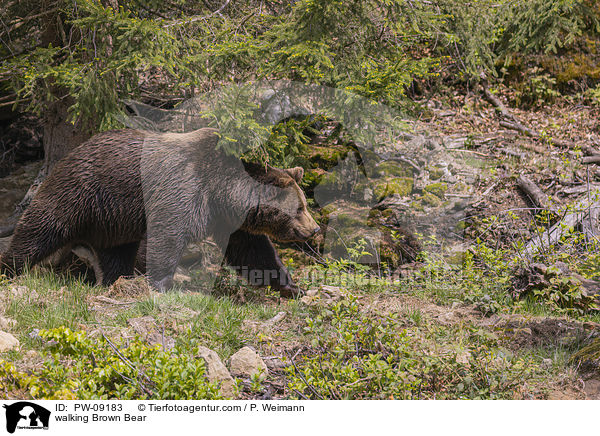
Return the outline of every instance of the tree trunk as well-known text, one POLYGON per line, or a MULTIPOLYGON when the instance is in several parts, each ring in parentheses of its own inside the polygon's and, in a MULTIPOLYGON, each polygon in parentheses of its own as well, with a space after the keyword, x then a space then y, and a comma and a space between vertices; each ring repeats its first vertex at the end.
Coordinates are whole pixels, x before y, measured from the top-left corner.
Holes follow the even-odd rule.
POLYGON ((43 136, 45 157, 44 158, 44 166, 48 171, 51 170, 55 163, 63 157, 74 148, 89 138, 89 134, 83 132, 80 126, 72 124, 68 120, 68 107, 69 103, 64 99, 49 103, 44 120, 44 129, 43 136))
MULTIPOLYGON (((43 132, 44 162, 36 178, 22 200, 17 206, 5 229, 12 227, 30 203, 42 182, 56 163, 70 151, 90 137, 80 126, 69 122, 68 108, 72 103, 72 99, 68 97, 68 90, 57 87, 51 90, 56 99, 49 102, 44 113, 44 128, 43 132)), ((63 46, 67 44, 64 25, 58 11, 48 16, 41 38, 43 46, 63 46)), ((48 1, 44 0, 41 5, 42 9, 49 8, 48 1)))
POLYGON ((68 104, 63 100, 58 100, 49 104, 44 119, 43 143, 44 145, 44 162, 37 176, 22 200, 15 209, 13 216, 9 221, 10 226, 14 224, 29 205, 39 187, 56 163, 69 152, 77 146, 89 138, 89 134, 85 133, 79 128, 68 121, 68 104))

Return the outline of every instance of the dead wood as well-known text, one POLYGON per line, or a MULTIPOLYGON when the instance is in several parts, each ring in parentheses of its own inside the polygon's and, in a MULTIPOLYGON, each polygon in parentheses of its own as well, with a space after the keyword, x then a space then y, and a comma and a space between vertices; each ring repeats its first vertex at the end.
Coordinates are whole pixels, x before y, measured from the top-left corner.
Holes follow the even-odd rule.
POLYGON ((600 188, 599 184, 594 183, 589 185, 586 184, 574 186, 569 188, 565 188, 560 191, 560 194, 567 195, 581 194, 586 192, 591 189, 593 189, 600 188))
POLYGON ((527 136, 536 138, 540 135, 535 131, 525 126, 518 122, 513 121, 513 122, 504 121, 500 121, 501 122, 499 124, 503 127, 513 130, 515 130, 527 136))
POLYGON ((547 209, 550 203, 549 198, 534 182, 525 176, 521 175, 517 180, 517 184, 521 190, 525 193, 533 205, 539 209, 547 209))
POLYGON ((593 155, 591 156, 583 157, 582 159, 582 163, 585 164, 600 164, 600 155, 593 155))
POLYGON ((524 160, 526 156, 526 154, 524 153, 520 153, 516 151, 510 149, 502 148, 503 149, 499 149, 499 151, 506 155, 514 157, 520 160, 524 160))
POLYGON ((594 239, 598 239, 600 235, 598 220, 600 205, 600 189, 587 194, 570 208, 566 212, 562 219, 545 232, 533 238, 526 246, 524 252, 525 256, 531 256, 543 249, 551 246, 557 244, 564 235, 580 226, 582 231, 586 236, 594 239))

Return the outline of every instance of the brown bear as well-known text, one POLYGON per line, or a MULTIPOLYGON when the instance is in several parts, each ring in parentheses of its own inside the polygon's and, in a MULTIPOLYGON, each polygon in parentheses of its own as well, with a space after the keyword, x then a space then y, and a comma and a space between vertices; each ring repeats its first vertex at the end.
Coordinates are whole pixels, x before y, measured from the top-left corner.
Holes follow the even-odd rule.
POLYGON ((20 274, 25 266, 32 266, 54 254, 75 251, 92 258, 96 265, 96 276, 103 285, 109 285, 121 276, 133 275, 136 257, 144 257, 150 284, 162 291, 173 286, 172 279, 184 249, 190 241, 212 237, 224 254, 224 261, 250 280, 253 285, 274 287, 287 297, 298 292, 269 238, 284 242, 307 240, 320 230, 309 213, 305 197, 298 184, 304 174, 302 168, 282 169, 244 162, 217 149, 218 131, 205 128, 188 133, 154 133, 136 130, 115 130, 96 135, 72 151, 55 166, 18 222, 10 246, 0 258, 0 272, 10 275, 20 274), (142 253, 138 255, 141 240, 145 242, 142 253))

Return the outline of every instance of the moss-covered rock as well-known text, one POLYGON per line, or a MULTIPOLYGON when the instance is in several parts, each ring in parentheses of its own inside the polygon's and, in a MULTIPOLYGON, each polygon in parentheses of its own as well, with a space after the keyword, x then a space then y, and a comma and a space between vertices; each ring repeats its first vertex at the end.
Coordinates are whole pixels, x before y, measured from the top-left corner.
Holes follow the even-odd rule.
POLYGON ((391 177, 412 178, 412 170, 410 166, 401 162, 393 161, 384 161, 379 164, 375 169, 374 174, 377 177, 391 177))
POLYGON ((330 190, 335 188, 341 183, 338 179, 338 175, 334 172, 326 172, 320 175, 318 186, 322 188, 330 190))
POLYGON ((325 217, 327 217, 336 210, 337 210, 337 206, 333 203, 323 207, 321 210, 321 214, 325 217))
POLYGON ((437 196, 429 192, 424 192, 420 199, 424 204, 434 207, 438 207, 442 204, 442 200, 437 196))
POLYGON ((314 188, 320 184, 325 173, 322 169, 311 169, 305 171, 301 186, 305 191, 312 192, 314 188))
POLYGON ((587 78, 594 80, 600 79, 600 68, 597 57, 598 49, 596 40, 596 46, 592 47, 589 53, 569 53, 562 56, 543 56, 540 61, 541 65, 553 75, 556 77, 559 86, 564 85, 572 81, 579 81, 587 78))
POLYGON ((418 212, 422 212, 424 211, 424 207, 422 201, 419 199, 418 199, 410 203, 410 205, 411 209, 418 212))
POLYGON ((420 248, 418 242, 411 233, 391 223, 396 221, 387 220, 388 216, 393 214, 393 210, 389 209, 384 211, 374 209, 352 202, 340 201, 325 207, 328 218, 327 225, 323 227, 324 240, 322 245, 324 255, 336 259, 345 259, 357 261, 358 263, 380 267, 384 264, 390 267, 396 267, 401 264, 414 260, 420 248))
POLYGON ((381 161, 381 158, 374 152, 370 150, 360 149, 360 152, 359 152, 362 163, 365 169, 368 178, 378 177, 376 168, 381 161))
POLYGON ((350 147, 346 146, 334 145, 336 146, 313 146, 311 156, 310 154, 309 160, 314 167, 328 170, 336 166, 340 161, 344 160, 351 150, 350 147))
POLYGON ((457 251, 453 251, 446 254, 444 258, 449 264, 454 265, 461 265, 465 262, 466 251, 462 251, 458 250, 457 251))
POLYGON ((397 194, 402 197, 410 195, 413 189, 414 181, 412 177, 399 177, 391 179, 377 183, 374 189, 374 194, 377 201, 380 201, 395 194, 397 194))
POLYGON ((348 234, 352 234, 353 230, 361 227, 366 225, 366 217, 352 213, 352 210, 347 212, 340 212, 336 214, 337 223, 341 228, 342 231, 347 231, 348 234))
POLYGON ((429 173, 429 178, 432 180, 437 180, 441 178, 444 174, 444 170, 441 168, 436 166, 432 166, 428 168, 427 169, 429 173))
POLYGON ((424 190, 426 193, 430 193, 436 196, 440 199, 443 199, 448 188, 447 184, 440 182, 436 183, 434 183, 426 186, 425 185, 424 190))

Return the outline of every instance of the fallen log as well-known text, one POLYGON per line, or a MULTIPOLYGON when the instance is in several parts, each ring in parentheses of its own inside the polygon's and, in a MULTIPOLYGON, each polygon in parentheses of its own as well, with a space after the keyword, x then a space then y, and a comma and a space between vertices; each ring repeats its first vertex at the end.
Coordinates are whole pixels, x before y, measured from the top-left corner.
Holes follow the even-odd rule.
POLYGON ((536 138, 540 135, 532 129, 525 126, 519 122, 515 120, 512 122, 504 121, 500 121, 500 126, 513 130, 515 130, 527 136, 536 138))
POLYGON ((600 232, 598 218, 600 211, 600 189, 587 194, 574 205, 568 209, 562 219, 545 232, 534 237, 527 245, 524 250, 524 254, 529 257, 544 249, 557 244, 566 233, 574 230, 577 226, 581 225, 581 231, 588 237, 600 241, 600 232))
POLYGON ((594 183, 590 183, 592 184, 584 184, 562 189, 559 193, 563 195, 567 195, 582 194, 587 192, 588 190, 592 189, 600 188, 600 184, 594 183))
POLYGON ((600 204, 599 207, 594 207, 590 208, 588 215, 582 221, 582 232, 592 238, 596 240, 600 241, 600 226, 599 222, 600 218, 600 204))
POLYGON ((509 156, 514 157, 520 160, 524 160, 526 158, 526 154, 524 153, 520 153, 513 150, 508 149, 504 148, 500 148, 499 151, 509 156))
POLYGON ((585 164, 600 164, 600 155, 593 155, 591 156, 587 156, 582 158, 582 163, 585 164))
POLYGON ((550 203, 549 197, 531 180, 525 176, 521 175, 517 180, 517 184, 522 191, 524 192, 532 204, 538 209, 547 209, 550 203))

